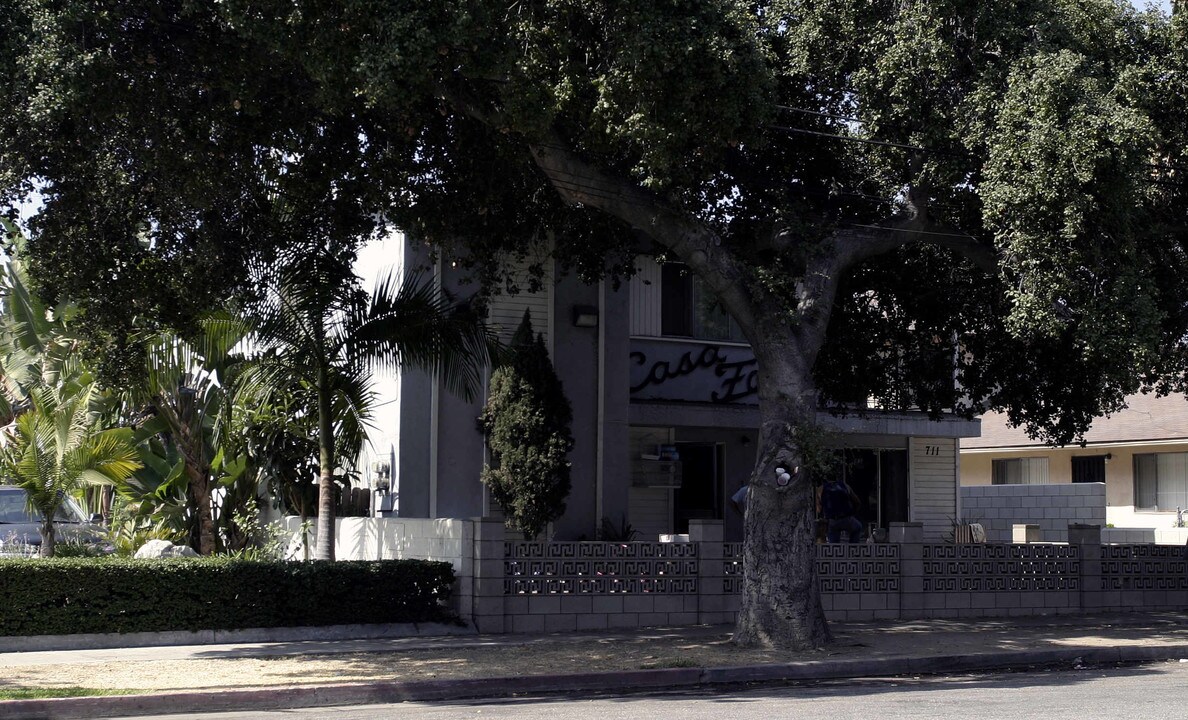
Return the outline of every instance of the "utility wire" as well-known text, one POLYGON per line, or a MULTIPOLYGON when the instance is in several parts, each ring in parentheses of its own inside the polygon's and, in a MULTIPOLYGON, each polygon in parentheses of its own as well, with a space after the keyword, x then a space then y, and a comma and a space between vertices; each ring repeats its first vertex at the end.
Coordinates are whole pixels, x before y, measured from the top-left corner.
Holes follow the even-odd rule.
POLYGON ((792 133, 796 133, 873 145, 893 147, 928 152, 938 152, 931 149, 919 146, 896 142, 848 136, 832 133, 778 125, 767 125, 768 128, 792 133))
POLYGON ((913 229, 897 228, 878 225, 849 222, 843 221, 847 225, 853 227, 900 232, 924 235, 956 238, 968 240, 978 241, 978 238, 968 234, 962 233, 953 233, 913 229))
POLYGON ((777 104, 775 107, 781 110, 802 114, 824 117, 862 124, 868 122, 856 117, 834 114, 821 111, 817 111, 777 104))

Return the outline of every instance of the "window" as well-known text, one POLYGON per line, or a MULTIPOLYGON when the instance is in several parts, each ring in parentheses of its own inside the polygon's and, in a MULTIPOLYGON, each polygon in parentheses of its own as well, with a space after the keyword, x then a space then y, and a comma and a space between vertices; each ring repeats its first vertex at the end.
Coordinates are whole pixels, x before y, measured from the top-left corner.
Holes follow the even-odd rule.
POLYGON ((661 266, 661 335, 692 337, 697 339, 736 342, 746 342, 740 329, 700 278, 690 273, 685 265, 677 263, 667 263, 661 266))
POLYGON ((1105 482, 1106 475, 1105 471, 1107 455, 1094 455, 1092 456, 1076 456, 1071 459, 1072 483, 1105 482))
POLYGON ((1049 463, 1047 457, 1029 458, 997 459, 992 462, 992 484, 997 485, 1020 484, 1048 484, 1049 472, 1049 463))
POLYGON ((1134 491, 1135 509, 1139 511, 1174 511, 1178 508, 1188 509, 1188 453, 1155 453, 1151 454, 1135 454, 1134 459, 1134 491))

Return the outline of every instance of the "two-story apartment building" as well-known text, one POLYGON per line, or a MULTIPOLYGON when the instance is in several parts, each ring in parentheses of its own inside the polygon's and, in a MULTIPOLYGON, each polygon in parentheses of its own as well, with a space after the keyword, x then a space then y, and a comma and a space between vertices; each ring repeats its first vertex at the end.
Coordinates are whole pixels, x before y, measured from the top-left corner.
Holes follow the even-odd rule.
MULTIPOLYGON (((747 479, 755 461, 758 425, 756 360, 736 326, 694 276, 677 264, 662 264, 640 255, 637 275, 616 289, 608 282, 588 286, 572 276, 560 276, 549 261, 540 289, 496 296, 490 306, 490 321, 509 337, 527 309, 537 332, 543 334, 573 408, 572 489, 564 516, 553 524, 556 539, 593 538, 603 518, 630 525, 643 538, 685 531, 691 518, 723 519, 728 538, 742 539, 742 517, 729 500, 747 479)), ((921 521, 928 536, 941 537, 958 515, 959 438, 977 435, 978 422, 953 419, 931 421, 921 413, 868 411, 865 415, 838 417, 822 411, 819 422, 836 431, 835 445, 846 452, 842 471, 861 498, 860 516, 869 525, 885 527, 892 521, 921 521)), ((475 517, 491 513, 491 502, 478 478, 487 455, 476 422, 482 403, 461 401, 419 372, 404 372, 398 380, 391 425, 381 432, 395 439, 393 485, 399 494, 399 515, 414 517, 475 517)), ((460 282, 463 271, 438 261, 435 271, 447 287, 460 282)), ((422 261, 414 245, 404 245, 404 266, 422 261)))

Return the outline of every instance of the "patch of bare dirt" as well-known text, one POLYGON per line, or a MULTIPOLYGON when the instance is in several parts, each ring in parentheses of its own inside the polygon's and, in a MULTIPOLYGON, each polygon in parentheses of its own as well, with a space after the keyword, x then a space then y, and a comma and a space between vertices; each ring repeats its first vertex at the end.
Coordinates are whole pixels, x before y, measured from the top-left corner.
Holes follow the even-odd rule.
MULTIPOLYGON (((775 651, 736 648, 726 638, 693 642, 675 638, 654 638, 646 641, 592 638, 588 641, 571 641, 543 644, 412 650, 398 652, 214 658, 161 661, 131 661, 11 666, 0 666, 0 687, 42 688, 59 687, 115 688, 137 690, 170 690, 273 686, 374 681, 495 677, 674 667, 726 666, 808 659, 804 654, 793 656, 775 651)), ((852 654, 854 650, 843 647, 808 655, 813 658, 852 654)))

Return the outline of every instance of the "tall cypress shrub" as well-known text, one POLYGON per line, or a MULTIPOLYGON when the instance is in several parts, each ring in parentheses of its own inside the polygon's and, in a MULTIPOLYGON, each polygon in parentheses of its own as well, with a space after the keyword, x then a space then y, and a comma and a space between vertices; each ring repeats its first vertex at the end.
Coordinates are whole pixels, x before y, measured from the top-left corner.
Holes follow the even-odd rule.
POLYGON ((530 314, 527 310, 511 342, 508 361, 493 372, 488 400, 480 418, 491 455, 491 463, 483 468, 482 479, 506 514, 508 527, 521 531, 526 539, 532 540, 565 511, 565 501, 571 487, 568 454, 574 445, 571 430, 572 410, 550 360, 542 336, 533 334, 530 314))

